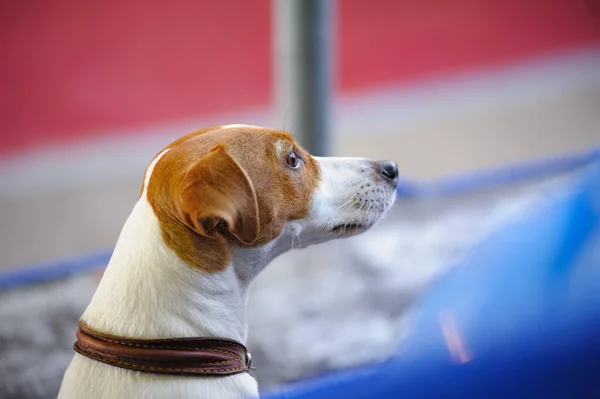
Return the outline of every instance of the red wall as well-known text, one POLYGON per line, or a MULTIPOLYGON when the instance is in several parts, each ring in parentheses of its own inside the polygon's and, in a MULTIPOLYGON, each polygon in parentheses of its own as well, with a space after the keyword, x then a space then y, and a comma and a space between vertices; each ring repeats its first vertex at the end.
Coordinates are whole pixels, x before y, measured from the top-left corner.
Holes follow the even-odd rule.
MULTIPOLYGON (((0 6, 0 45, 3 53, 0 68, 0 108, 2 115, 0 153, 18 152, 28 148, 72 142, 113 129, 131 127, 270 103, 271 95, 270 0, 189 0, 167 3, 153 0, 130 0, 95 2, 75 0, 4 1, 0 6)), ((600 41, 600 0, 426 0, 338 0, 339 20, 338 87, 344 92, 392 82, 406 81, 533 56, 557 49, 600 41)))

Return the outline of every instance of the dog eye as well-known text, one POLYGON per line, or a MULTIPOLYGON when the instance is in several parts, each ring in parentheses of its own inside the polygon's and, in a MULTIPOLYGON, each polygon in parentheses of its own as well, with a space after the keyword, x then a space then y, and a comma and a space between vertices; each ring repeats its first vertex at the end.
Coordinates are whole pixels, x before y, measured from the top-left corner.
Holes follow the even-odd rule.
POLYGON ((293 169, 297 169, 299 168, 301 164, 301 160, 294 151, 287 156, 286 162, 287 166, 288 166, 293 169))

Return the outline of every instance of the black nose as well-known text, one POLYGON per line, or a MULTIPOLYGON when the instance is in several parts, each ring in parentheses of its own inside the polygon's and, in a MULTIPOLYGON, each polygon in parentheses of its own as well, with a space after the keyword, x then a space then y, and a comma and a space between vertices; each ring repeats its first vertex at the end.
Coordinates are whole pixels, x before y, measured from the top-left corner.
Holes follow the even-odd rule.
POLYGON ((398 168, 395 162, 389 161, 380 161, 379 164, 382 176, 387 180, 391 181, 396 186, 398 179, 398 168))

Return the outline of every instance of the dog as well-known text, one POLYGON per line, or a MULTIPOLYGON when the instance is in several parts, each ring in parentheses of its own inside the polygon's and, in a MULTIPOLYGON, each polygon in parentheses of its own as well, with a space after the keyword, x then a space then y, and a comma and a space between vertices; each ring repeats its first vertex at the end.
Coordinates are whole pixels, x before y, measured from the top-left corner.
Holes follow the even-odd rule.
POLYGON ((243 345, 247 336, 245 309, 252 280, 275 258, 291 249, 295 240, 306 246, 363 233, 377 223, 394 204, 398 179, 398 165, 389 161, 374 161, 362 158, 314 157, 297 144, 288 132, 238 124, 215 126, 194 132, 177 140, 158 153, 146 169, 140 196, 122 230, 110 261, 95 294, 81 318, 75 355, 65 373, 59 394, 59 399, 106 398, 225 398, 258 397, 258 384, 249 372, 250 358, 243 345), (194 356, 200 366, 191 367, 187 362, 194 356), (219 370, 207 370, 207 364, 216 364, 219 370))

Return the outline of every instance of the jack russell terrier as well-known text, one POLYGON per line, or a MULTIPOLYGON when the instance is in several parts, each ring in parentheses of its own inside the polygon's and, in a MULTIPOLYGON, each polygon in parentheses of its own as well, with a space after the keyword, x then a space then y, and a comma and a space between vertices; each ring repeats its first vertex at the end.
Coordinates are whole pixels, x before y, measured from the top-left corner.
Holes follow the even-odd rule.
POLYGON ((258 396, 258 383, 248 372, 251 367, 250 356, 243 344, 247 336, 245 309, 250 283, 275 257, 291 249, 296 237, 306 246, 362 233, 377 223, 394 203, 398 172, 396 164, 357 158, 312 157, 288 133, 246 125, 226 125, 200 130, 175 141, 156 156, 146 170, 140 197, 124 225, 113 254, 95 294, 80 320, 74 357, 64 376, 58 397, 64 399, 105 398, 234 398, 258 396))

